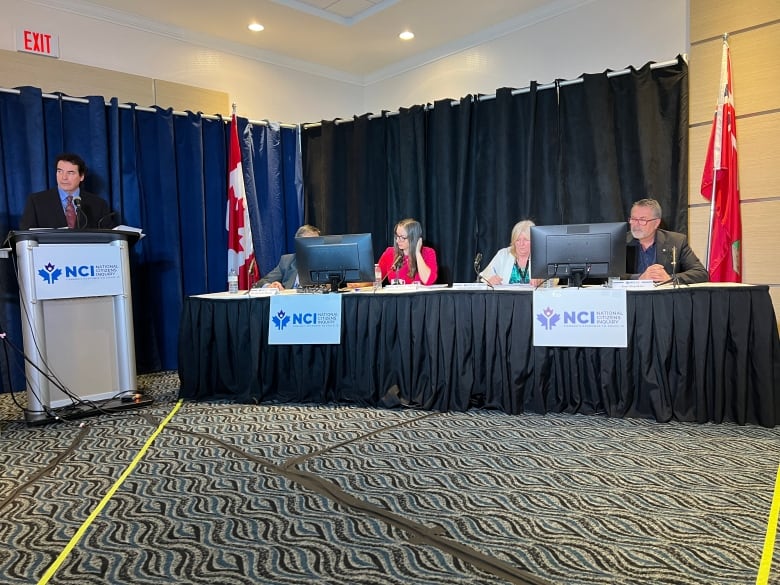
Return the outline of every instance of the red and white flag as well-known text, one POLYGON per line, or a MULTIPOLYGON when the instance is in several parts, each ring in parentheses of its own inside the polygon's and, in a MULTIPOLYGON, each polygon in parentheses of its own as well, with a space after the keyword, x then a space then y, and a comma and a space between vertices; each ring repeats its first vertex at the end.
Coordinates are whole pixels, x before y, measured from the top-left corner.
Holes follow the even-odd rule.
POLYGON ((249 289, 252 285, 250 272, 255 265, 255 259, 241 157, 236 116, 234 112, 232 118, 229 151, 229 160, 228 195, 226 219, 226 227, 228 231, 228 274, 234 269, 238 276, 239 289, 249 289))
POLYGON ((742 282, 742 238, 738 168, 737 133, 729 47, 724 39, 721 66, 720 89, 703 172, 701 187, 701 195, 711 202, 711 220, 708 238, 707 268, 713 282, 742 282))

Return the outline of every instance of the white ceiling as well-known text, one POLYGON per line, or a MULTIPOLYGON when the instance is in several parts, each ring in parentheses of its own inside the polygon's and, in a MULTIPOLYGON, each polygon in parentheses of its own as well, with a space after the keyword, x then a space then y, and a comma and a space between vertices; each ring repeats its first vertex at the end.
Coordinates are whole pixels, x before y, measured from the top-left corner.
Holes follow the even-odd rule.
POLYGON ((376 80, 500 36, 592 1, 588 0, 225 0, 221 2, 210 0, 37 0, 54 8, 181 39, 203 46, 305 71, 356 82, 376 80), (397 35, 404 29, 412 30, 416 36, 412 41, 402 42, 397 35), (246 28, 252 21, 264 24, 264 31, 255 34, 246 28))

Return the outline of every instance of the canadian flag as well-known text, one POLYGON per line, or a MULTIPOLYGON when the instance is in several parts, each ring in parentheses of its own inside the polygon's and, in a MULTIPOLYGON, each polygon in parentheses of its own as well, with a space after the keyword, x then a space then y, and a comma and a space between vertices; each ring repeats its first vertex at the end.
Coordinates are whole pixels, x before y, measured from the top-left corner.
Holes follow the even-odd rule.
POLYGON ((234 111, 231 121, 231 130, 229 150, 229 159, 228 194, 226 220, 226 228, 228 232, 228 273, 234 270, 238 274, 239 289, 245 290, 251 287, 255 264, 255 259, 252 235, 248 210, 236 116, 234 111))

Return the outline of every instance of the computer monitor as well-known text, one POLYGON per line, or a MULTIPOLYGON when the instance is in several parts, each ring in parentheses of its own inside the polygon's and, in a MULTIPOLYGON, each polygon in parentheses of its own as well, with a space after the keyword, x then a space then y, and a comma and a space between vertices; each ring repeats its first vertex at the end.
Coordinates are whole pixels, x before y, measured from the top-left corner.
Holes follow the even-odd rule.
POLYGON ((580 287, 586 278, 597 278, 620 277, 626 273, 626 245, 627 223, 623 222, 538 226, 531 227, 531 267, 532 277, 537 279, 558 278, 568 278, 570 286, 580 287))
POLYGON ((374 264, 372 238, 370 233, 332 235, 295 238, 296 259, 299 281, 302 286, 307 286, 329 284, 331 291, 335 292, 346 283, 355 282, 372 282, 374 278, 374 264))

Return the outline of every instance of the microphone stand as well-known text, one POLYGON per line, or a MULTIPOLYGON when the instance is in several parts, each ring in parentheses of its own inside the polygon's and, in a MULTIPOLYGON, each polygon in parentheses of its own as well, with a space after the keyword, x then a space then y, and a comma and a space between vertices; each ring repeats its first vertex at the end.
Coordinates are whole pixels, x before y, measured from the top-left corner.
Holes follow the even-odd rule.
POLYGON ((396 283, 394 281, 400 280, 398 274, 400 268, 403 264, 404 257, 403 254, 393 259, 393 263, 390 267, 386 275, 383 277, 387 279, 387 285, 392 285, 396 283), (395 278, 391 278, 391 273, 395 273, 395 278))
POLYGON ((82 208, 81 197, 75 197, 73 200, 76 212, 76 222, 75 229, 82 229, 81 221, 82 217, 86 220, 84 226, 85 228, 88 223, 88 219, 85 213, 82 208))
POLYGON ((479 251, 475 258, 473 266, 477 276, 476 283, 484 282, 490 289, 494 288, 493 284, 481 274, 481 263, 482 255, 479 251))
POLYGON ((667 281, 657 283, 653 286, 662 286, 667 284, 672 283, 673 288, 679 288, 679 278, 676 271, 677 260, 676 257, 676 246, 672 246, 672 258, 670 263, 672 267, 672 273, 667 281))

